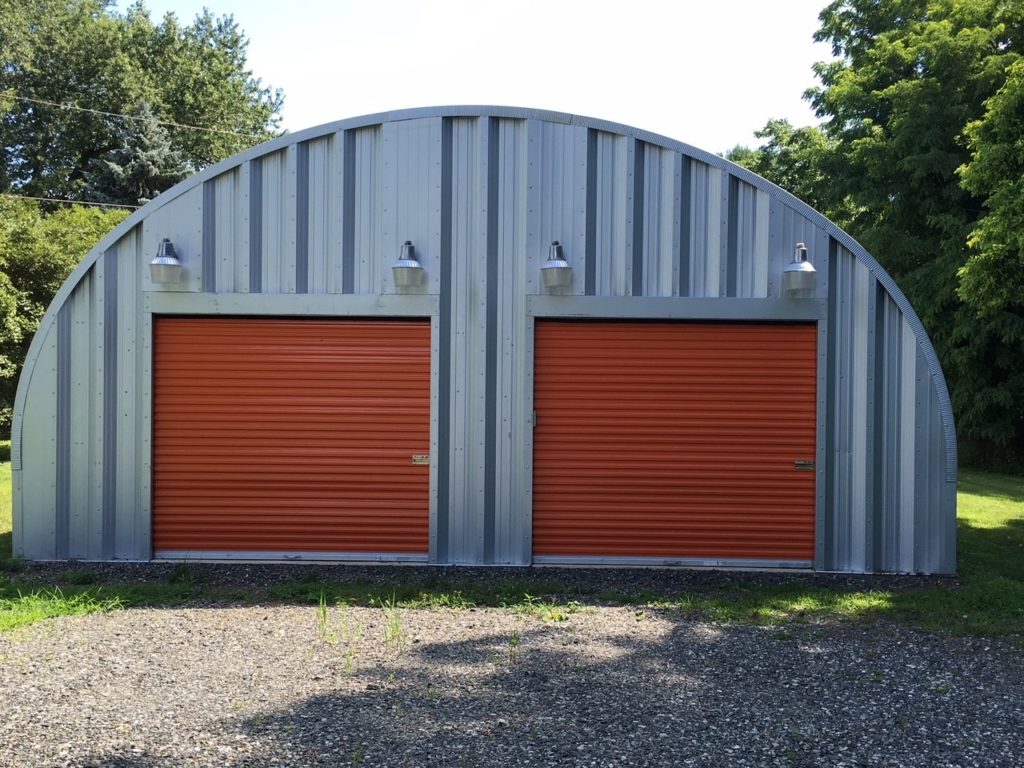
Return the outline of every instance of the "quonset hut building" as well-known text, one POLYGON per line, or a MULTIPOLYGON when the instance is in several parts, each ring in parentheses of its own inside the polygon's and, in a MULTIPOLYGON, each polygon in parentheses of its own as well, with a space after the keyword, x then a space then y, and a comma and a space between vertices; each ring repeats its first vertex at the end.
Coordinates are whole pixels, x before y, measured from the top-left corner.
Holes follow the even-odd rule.
POLYGON ((932 346, 905 296, 871 256, 832 223, 781 189, 719 157, 641 130, 571 115, 512 108, 458 107, 377 114, 287 135, 220 163, 173 188, 131 216, 92 251, 59 291, 32 344, 18 389, 13 428, 14 552, 30 559, 337 559, 474 564, 588 563, 768 566, 840 571, 947 573, 955 570, 955 432, 947 389, 932 346))

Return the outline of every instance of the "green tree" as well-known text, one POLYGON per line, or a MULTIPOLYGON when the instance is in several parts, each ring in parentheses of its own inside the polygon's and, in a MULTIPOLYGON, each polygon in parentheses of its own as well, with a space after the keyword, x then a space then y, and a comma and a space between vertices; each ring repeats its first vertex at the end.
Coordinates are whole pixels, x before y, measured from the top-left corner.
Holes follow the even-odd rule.
POLYGON ((985 116, 967 126, 967 134, 973 154, 970 162, 960 169, 963 186, 984 201, 986 213, 970 236, 971 256, 960 272, 959 296, 985 317, 1009 311, 1021 316, 1024 310, 1024 58, 1011 65, 1006 83, 987 103, 985 116))
POLYGON ((728 152, 726 158, 749 169, 803 200, 816 209, 824 211, 835 206, 830 176, 828 172, 830 152, 832 148, 828 138, 817 126, 794 128, 788 120, 772 119, 754 135, 764 141, 756 150, 738 146, 728 152))
POLYGON ((830 42, 836 59, 815 66, 821 85, 805 94, 824 121, 822 128, 831 146, 826 156, 832 189, 824 211, 859 240, 898 281, 921 316, 935 344, 949 380, 961 435, 1013 447, 1024 436, 1020 391, 1024 360, 1015 330, 1020 320, 1019 308, 1005 307, 1003 314, 980 313, 961 299, 973 292, 968 282, 958 295, 958 274, 968 260, 968 240, 976 230, 976 244, 988 237, 984 201, 990 187, 981 181, 962 184, 957 170, 972 160, 969 126, 983 119, 987 103, 1007 82, 1008 74, 1024 48, 1024 5, 1018 0, 835 0, 822 11, 817 39, 830 42))
POLYGON ((247 40, 231 17, 216 18, 206 10, 190 25, 182 25, 172 12, 155 25, 141 1, 120 15, 107 0, 0 0, 0 136, 0 192, 16 191, 23 194, 64 199, 84 199, 87 176, 99 160, 125 146, 125 123, 115 115, 128 114, 145 102, 166 131, 172 148, 192 172, 275 135, 279 122, 282 94, 264 86, 246 67, 247 40))
POLYGON ((988 101, 984 117, 968 125, 967 134, 973 154, 971 161, 960 169, 964 187, 983 199, 986 211, 969 238, 970 256, 960 271, 959 295, 973 314, 972 323, 983 326, 1001 342, 988 362, 990 374, 975 383, 970 418, 990 426, 987 431, 993 440, 1024 446, 1024 271, 1024 58, 1010 66, 1006 84, 988 101))
POLYGON ((122 134, 119 146, 93 161, 91 168, 85 174, 85 196, 94 201, 142 206, 161 192, 189 175, 188 169, 179 152, 173 148, 167 132, 158 122, 147 104, 142 104, 134 113, 121 121, 122 134))

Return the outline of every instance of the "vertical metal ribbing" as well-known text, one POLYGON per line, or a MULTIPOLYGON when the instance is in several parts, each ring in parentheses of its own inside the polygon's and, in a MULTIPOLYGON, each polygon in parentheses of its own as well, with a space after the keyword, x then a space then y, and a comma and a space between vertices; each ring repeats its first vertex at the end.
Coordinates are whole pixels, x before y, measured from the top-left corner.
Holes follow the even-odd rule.
POLYGON ((437 562, 447 562, 449 558, 450 481, 451 417, 452 292, 453 158, 453 124, 451 118, 444 118, 442 122, 441 143, 440 269, 439 321, 438 325, 439 344, 438 399, 437 411, 438 427, 436 551, 433 556, 437 562))
POLYGON ((691 240, 692 226, 692 202, 691 197, 692 161, 690 157, 683 155, 680 182, 681 189, 680 200, 680 241, 678 294, 684 297, 690 295, 691 266, 693 253, 691 240))
POLYGON ((250 186, 249 203, 250 207, 249 224, 249 293, 261 293, 263 289, 262 284, 263 248, 263 159, 255 159, 250 162, 250 186))
POLYGON ((882 410, 884 395, 879 392, 883 379, 880 362, 884 357, 883 331, 884 319, 881 314, 884 304, 881 298, 877 281, 870 277, 868 295, 868 316, 866 320, 867 347, 865 429, 866 433, 865 444, 866 499, 865 522, 865 568, 870 571, 878 571, 885 556, 881 547, 884 516, 884 507, 881 484, 884 475, 883 464, 884 450, 882 436, 884 432, 882 410))
POLYGON ((873 499, 871 545, 874 557, 868 564, 872 570, 888 569, 888 557, 890 538, 888 528, 892 527, 894 507, 887 493, 887 476, 891 469, 891 454, 887 449, 887 429, 886 408, 889 386, 885 376, 885 370, 891 356, 889 352, 890 329, 885 321, 886 295, 882 285, 875 280, 873 322, 869 328, 869 334, 873 341, 873 382, 874 400, 872 414, 872 445, 873 459, 871 470, 873 479, 872 490, 873 499))
POLYGON ((931 402, 931 379, 922 349, 919 344, 916 350, 914 370, 903 373, 914 376, 915 402, 914 465, 914 524, 913 563, 900 563, 903 570, 918 573, 930 570, 930 565, 927 561, 927 554, 931 544, 931 536, 935 535, 930 528, 932 520, 929 511, 935 501, 931 495, 935 484, 928 482, 929 469, 932 464, 931 448, 934 443, 929 434, 929 430, 934 427, 937 415, 931 402))
POLYGON ((216 185, 214 180, 210 180, 203 183, 202 241, 202 291, 207 292, 216 292, 217 288, 216 279, 216 185))
POLYGON ((735 176, 729 175, 728 180, 728 186, 726 250, 726 257, 724 266, 725 276, 725 296, 734 297, 738 295, 738 243, 740 223, 738 213, 739 181, 735 176))
POLYGON ((644 227, 645 179, 645 144, 637 139, 635 143, 635 150, 633 154, 633 195, 632 226, 632 241, 631 296, 643 296, 644 276, 644 241, 643 237, 644 227))
MULTIPOLYGON (((837 513, 835 506, 835 477, 837 469, 837 454, 834 448, 836 435, 837 365, 837 326, 838 300, 828 301, 827 314, 826 345, 825 419, 824 434, 820 436, 826 448, 826 464, 824 472, 824 509, 819 512, 819 518, 816 522, 816 535, 821 544, 823 563, 815 566, 827 570, 838 569, 836 546, 837 513)), ((839 260, 836 240, 829 237, 828 277, 828 295, 835 298, 839 295, 837 291, 839 260)))
POLYGON ((296 209, 295 224, 296 262, 295 267, 296 293, 309 293, 309 147, 308 142, 300 142, 296 148, 296 209))
POLYGON ((589 128, 587 136, 585 238, 584 268, 585 278, 584 294, 588 296, 596 295, 597 259, 597 174, 598 170, 597 153, 598 144, 597 131, 589 128))
POLYGON ((486 259, 485 388, 484 527, 483 557, 485 563, 494 563, 497 476, 496 457, 499 413, 497 395, 499 337, 498 332, 498 303, 499 169, 499 119, 487 118, 486 259))
POLYGON ((57 559, 67 559, 69 550, 71 473, 71 347, 72 305, 68 302, 61 307, 57 320, 57 361, 56 446, 55 541, 54 554, 57 559))
POLYGON ((101 548, 103 559, 113 559, 116 553, 116 536, 118 440, 118 313, 118 270, 116 266, 116 254, 108 251, 105 255, 103 317, 104 350, 103 369, 103 455, 101 548))
POLYGON ((354 294, 355 276, 355 223, 356 201, 355 197, 356 163, 356 148, 355 131, 350 130, 343 132, 342 225, 341 280, 342 294, 354 294))

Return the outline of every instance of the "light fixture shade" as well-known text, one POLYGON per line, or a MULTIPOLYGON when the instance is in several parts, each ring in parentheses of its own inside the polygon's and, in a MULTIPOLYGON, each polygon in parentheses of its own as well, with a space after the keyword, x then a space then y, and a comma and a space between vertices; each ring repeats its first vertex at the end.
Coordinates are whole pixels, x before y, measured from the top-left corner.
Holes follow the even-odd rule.
POLYGON ((786 266, 783 275, 783 291, 786 296, 794 298, 801 297, 809 297, 813 292, 815 286, 816 272, 814 267, 808 260, 808 251, 804 243, 796 243, 793 261, 786 266))
POLYGON ((150 263, 151 282, 161 285, 175 285, 181 282, 184 271, 184 267, 178 258, 173 245, 168 238, 163 238, 159 245, 157 255, 150 263))
POLYGON ((572 280, 572 268, 564 258, 563 249, 559 241, 553 241, 550 246, 548 260, 541 269, 543 285, 545 289, 558 289, 570 287, 572 280))
POLYGON ((411 241, 405 241, 402 247, 399 260, 392 267, 393 277, 396 288, 405 289, 420 286, 423 282, 425 272, 415 255, 415 250, 411 241))

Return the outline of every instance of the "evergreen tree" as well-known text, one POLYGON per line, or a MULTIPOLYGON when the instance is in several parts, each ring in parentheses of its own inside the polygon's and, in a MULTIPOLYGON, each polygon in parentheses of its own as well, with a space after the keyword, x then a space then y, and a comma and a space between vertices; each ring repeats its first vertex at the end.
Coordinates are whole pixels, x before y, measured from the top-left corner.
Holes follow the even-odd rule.
POLYGON ((90 169, 86 172, 84 196, 94 201, 137 205, 143 205, 161 192, 190 175, 191 171, 184 162, 179 151, 174 149, 167 132, 157 121, 150 107, 143 103, 131 117, 121 120, 121 136, 119 146, 93 161, 90 169))

